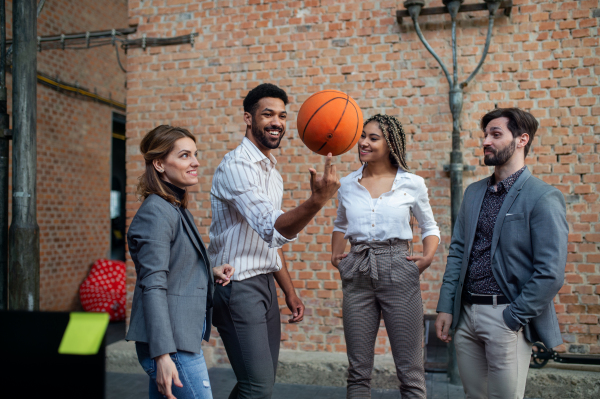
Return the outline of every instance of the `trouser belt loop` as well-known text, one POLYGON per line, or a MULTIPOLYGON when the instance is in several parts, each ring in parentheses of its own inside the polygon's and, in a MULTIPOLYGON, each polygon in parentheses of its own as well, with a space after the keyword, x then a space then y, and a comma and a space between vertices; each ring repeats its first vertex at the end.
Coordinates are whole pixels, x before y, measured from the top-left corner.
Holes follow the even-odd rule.
POLYGON ((493 295, 493 307, 494 309, 497 308, 497 295, 493 295))

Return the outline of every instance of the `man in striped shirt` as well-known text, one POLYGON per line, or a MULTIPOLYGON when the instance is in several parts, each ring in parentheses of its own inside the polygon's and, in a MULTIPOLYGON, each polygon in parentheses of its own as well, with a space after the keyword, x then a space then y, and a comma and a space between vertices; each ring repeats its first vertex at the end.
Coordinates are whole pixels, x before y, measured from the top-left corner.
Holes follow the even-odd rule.
POLYGON ((271 398, 276 373, 281 335, 280 318, 275 279, 284 292, 286 303, 292 314, 289 323, 301 322, 304 314, 304 305, 295 292, 281 248, 285 244, 295 240, 298 234, 337 191, 340 185, 330 153, 326 159, 324 175, 318 177, 315 170, 310 168, 311 197, 299 206, 284 213, 281 209, 283 190, 283 180, 275 167, 277 162, 270 151, 278 148, 286 130, 287 113, 285 107, 289 101, 286 92, 272 84, 261 84, 249 92, 243 103, 246 132, 241 144, 225 156, 215 172, 211 192, 212 223, 210 229, 209 255, 213 264, 228 263, 236 268, 231 285, 217 286, 215 291, 213 321, 223 341, 238 382, 230 395, 230 399, 271 398))

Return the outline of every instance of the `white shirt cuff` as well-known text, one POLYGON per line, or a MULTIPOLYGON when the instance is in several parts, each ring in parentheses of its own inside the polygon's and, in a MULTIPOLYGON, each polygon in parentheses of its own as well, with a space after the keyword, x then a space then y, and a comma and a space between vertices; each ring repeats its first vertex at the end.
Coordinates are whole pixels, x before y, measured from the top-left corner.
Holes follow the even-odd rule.
POLYGON ((440 232, 438 231, 431 231, 423 233, 422 234, 422 238, 421 238, 423 241, 426 237, 431 236, 433 235, 438 237, 438 244, 442 242, 441 241, 440 232))
POLYGON ((275 227, 275 222, 284 212, 280 210, 273 212, 273 236, 271 241, 269 244, 269 248, 279 248, 288 243, 294 241, 299 237, 297 233, 293 238, 289 239, 280 234, 275 227))

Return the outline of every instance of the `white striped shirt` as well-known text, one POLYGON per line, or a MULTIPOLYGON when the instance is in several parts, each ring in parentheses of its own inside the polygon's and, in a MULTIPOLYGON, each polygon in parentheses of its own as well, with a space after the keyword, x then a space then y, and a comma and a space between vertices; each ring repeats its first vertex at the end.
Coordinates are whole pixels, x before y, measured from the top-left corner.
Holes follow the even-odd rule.
POLYGON ((212 222, 210 228, 210 244, 208 252, 212 265, 216 266, 227 263, 235 267, 233 279, 239 281, 258 275, 279 271, 283 265, 277 253, 277 249, 287 243, 295 240, 297 236, 291 239, 284 238, 274 227, 277 218, 284 213, 281 209, 283 190, 283 181, 275 166, 277 162, 273 155, 267 157, 245 136, 242 143, 234 150, 225 155, 214 174, 211 191, 212 222))

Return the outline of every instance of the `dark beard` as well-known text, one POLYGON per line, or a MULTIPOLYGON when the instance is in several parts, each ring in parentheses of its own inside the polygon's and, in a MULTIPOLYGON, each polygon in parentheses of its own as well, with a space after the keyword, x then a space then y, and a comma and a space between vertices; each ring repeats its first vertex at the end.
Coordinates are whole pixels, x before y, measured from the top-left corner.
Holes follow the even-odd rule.
POLYGON ((512 143, 501 150, 497 151, 491 148, 488 149, 493 152, 493 155, 488 155, 484 156, 484 161, 485 165, 490 166, 499 166, 504 164, 511 158, 515 151, 516 147, 516 141, 513 140, 512 143))
POLYGON ((285 134, 285 130, 282 129, 282 133, 279 138, 279 139, 276 143, 272 143, 269 139, 267 131, 266 133, 266 128, 262 130, 258 128, 252 120, 251 130, 254 137, 257 141, 267 148, 274 149, 278 148, 282 139, 285 134))

